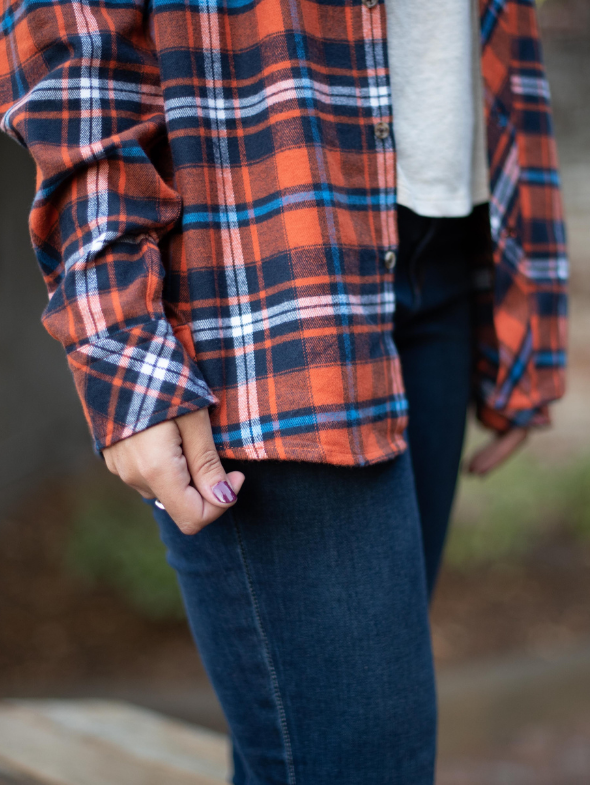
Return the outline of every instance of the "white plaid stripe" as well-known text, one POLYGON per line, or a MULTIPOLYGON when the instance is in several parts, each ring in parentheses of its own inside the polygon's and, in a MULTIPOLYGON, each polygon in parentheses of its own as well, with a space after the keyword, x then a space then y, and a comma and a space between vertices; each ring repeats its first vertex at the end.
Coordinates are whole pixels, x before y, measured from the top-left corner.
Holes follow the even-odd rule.
POLYGON ((542 98, 548 102, 550 99, 550 89, 547 79, 543 77, 530 77, 514 74, 511 77, 511 84, 512 92, 519 95, 535 98, 542 98))
MULTIPOLYGON (((236 343, 235 361, 238 384, 238 397, 239 415, 242 425, 242 441, 249 458, 260 459, 266 457, 262 432, 260 426, 257 392, 254 349, 251 332, 246 328, 251 317, 248 286, 238 221, 225 123, 226 117, 225 111, 218 111, 214 119, 215 133, 213 144, 218 187, 225 209, 225 217, 221 227, 221 232, 228 293, 234 302, 230 309, 235 320, 243 323, 244 327, 236 343)), ((203 32, 206 47, 205 64, 209 100, 218 104, 223 98, 219 24, 220 20, 216 3, 212 0, 207 6, 207 11, 204 15, 203 32)))
POLYGON ((388 288, 378 294, 361 296, 344 293, 340 295, 326 296, 302 297, 284 302, 278 305, 262 308, 256 312, 251 312, 219 319, 209 319, 197 320, 192 323, 192 329, 196 340, 201 341, 231 338, 235 340, 247 339, 249 343, 253 341, 256 334, 291 322, 296 323, 310 319, 338 316, 358 316, 361 320, 372 321, 375 316, 386 314, 384 322, 386 329, 390 329, 389 314, 393 311, 394 303, 393 288, 388 288))
POLYGON ((224 98, 222 94, 214 99, 201 97, 192 95, 168 99, 165 104, 168 120, 175 120, 193 117, 201 117, 212 120, 218 119, 222 121, 240 118, 252 118, 266 111, 277 104, 308 99, 328 107, 356 107, 360 105, 380 106, 385 113, 389 113, 390 101, 390 91, 386 85, 373 85, 368 88, 362 88, 329 86, 313 79, 292 79, 283 80, 265 87, 254 94, 238 98, 224 98))
POLYGON ((490 202, 490 222, 492 237, 495 243, 499 243, 501 239, 501 234, 505 226, 507 206, 512 202, 515 196, 520 175, 520 169, 518 161, 518 151, 516 139, 514 137, 508 153, 505 162, 493 187, 490 202))
POLYGON ((195 375, 189 374, 186 366, 178 354, 178 345, 169 323, 164 319, 157 323, 151 339, 134 346, 129 344, 127 333, 106 337, 80 347, 77 351, 88 358, 91 363, 105 363, 111 366, 110 372, 113 376, 130 371, 139 375, 134 382, 134 389, 131 402, 128 409, 123 435, 127 436, 146 427, 166 396, 162 394, 162 388, 165 382, 178 391, 184 390, 196 397, 207 399, 213 403, 215 400, 205 382, 195 375))

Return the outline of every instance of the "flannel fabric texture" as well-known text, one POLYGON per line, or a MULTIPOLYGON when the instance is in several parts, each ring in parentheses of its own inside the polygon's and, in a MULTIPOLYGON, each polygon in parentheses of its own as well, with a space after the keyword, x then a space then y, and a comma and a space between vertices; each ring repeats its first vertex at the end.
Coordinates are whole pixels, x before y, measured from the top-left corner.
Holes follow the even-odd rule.
MULTIPOLYGON (((384 1, 326 0, 3 0, 0 22, 0 116, 3 130, 29 149, 38 166, 38 186, 30 217, 31 238, 50 293, 43 324, 64 346, 98 450, 158 422, 209 406, 215 440, 221 456, 251 459, 292 459, 355 465, 387 460, 403 450, 407 410, 399 361, 392 338, 394 307, 392 258, 397 246, 394 119, 391 108, 384 1)), ((474 260, 474 280, 478 282, 477 350, 474 392, 480 418, 493 429, 548 422, 547 404, 562 395, 565 354, 567 259, 547 83, 543 69, 533 0, 481 0, 481 40, 490 170, 489 250, 474 260)))

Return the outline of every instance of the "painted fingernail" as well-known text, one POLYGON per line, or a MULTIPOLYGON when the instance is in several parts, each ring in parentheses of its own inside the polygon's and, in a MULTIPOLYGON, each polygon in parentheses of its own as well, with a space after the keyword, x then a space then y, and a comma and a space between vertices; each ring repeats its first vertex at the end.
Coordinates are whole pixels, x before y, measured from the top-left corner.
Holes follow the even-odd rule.
POLYGON ((212 491, 218 501, 222 503, 231 503, 235 501, 237 497, 233 490, 227 481, 220 481, 212 489, 212 491))

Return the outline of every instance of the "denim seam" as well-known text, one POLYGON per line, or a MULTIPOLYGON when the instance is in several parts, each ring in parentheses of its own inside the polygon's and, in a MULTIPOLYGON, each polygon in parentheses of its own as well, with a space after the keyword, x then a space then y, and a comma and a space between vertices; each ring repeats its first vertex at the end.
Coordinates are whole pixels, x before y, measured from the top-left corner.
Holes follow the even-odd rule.
POLYGON ((248 587, 252 602, 257 623, 263 643, 264 652, 279 716, 279 722, 285 753, 289 785, 295 785, 296 781, 291 744, 285 711, 280 691, 276 670, 272 660, 268 639, 263 627, 259 604, 253 583, 243 540, 238 524, 233 520, 248 587))

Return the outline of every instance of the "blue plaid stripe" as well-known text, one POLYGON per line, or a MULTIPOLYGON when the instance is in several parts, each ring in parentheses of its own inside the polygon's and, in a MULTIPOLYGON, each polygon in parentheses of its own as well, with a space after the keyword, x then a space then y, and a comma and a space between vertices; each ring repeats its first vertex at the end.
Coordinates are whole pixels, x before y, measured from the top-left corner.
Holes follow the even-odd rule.
MULTIPOLYGON (((392 274, 383 263, 386 252, 397 248, 395 150, 383 2, 370 9, 359 0, 7 0, 0 19, 0 116, 2 128, 31 151, 41 176, 31 215, 31 234, 51 299, 43 317, 47 329, 64 344, 98 449, 166 419, 209 405, 216 444, 227 457, 296 459, 361 465, 387 459, 403 451, 407 412, 399 360, 392 338, 394 303, 392 274), (378 121, 391 127, 384 139, 374 132, 378 121)), ((546 404, 563 393, 565 287, 568 271, 549 103, 531 0, 481 0, 482 63, 487 106, 491 194, 490 227, 494 267, 477 270, 482 301, 475 387, 482 419, 493 427, 543 421, 546 404)))

